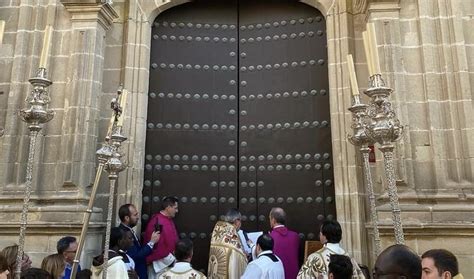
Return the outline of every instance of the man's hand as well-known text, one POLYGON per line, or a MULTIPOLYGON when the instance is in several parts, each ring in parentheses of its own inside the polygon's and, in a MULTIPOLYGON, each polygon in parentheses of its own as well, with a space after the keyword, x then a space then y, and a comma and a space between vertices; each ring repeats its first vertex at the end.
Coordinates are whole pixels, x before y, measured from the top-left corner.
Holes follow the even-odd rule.
POLYGON ((252 247, 253 245, 253 243, 249 238, 246 242, 249 247, 252 247))
POLYGON ((153 232, 151 236, 150 242, 153 242, 151 243, 155 244, 159 241, 161 234, 160 236, 160 232, 153 232))
POLYGON ((136 270, 129 270, 127 271, 128 273, 128 277, 131 279, 139 279, 139 278, 136 272, 134 271, 136 270))

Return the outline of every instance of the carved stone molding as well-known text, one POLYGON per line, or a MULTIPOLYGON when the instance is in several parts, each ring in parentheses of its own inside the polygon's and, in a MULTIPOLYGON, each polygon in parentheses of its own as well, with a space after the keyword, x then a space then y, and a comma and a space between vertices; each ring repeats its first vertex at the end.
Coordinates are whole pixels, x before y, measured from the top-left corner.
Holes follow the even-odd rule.
POLYGON ((110 1, 98 0, 60 0, 68 12, 71 13, 71 21, 88 22, 98 22, 106 31, 110 28, 112 24, 115 19, 119 18, 118 14, 112 6, 111 7, 110 1))
POLYGON ((366 12, 368 0, 354 0, 352 3, 352 10, 354 14, 366 13, 364 12, 366 12))

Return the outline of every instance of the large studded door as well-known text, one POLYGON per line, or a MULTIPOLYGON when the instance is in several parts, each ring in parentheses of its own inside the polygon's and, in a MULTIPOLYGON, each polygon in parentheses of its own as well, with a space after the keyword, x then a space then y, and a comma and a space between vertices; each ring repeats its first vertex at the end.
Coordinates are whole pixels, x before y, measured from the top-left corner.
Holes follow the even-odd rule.
POLYGON ((210 238, 214 224, 229 208, 238 207, 243 215, 243 228, 250 231, 259 230, 269 231, 268 214, 272 207, 282 207, 288 212, 288 226, 299 233, 302 240, 317 239, 319 223, 326 218, 333 218, 335 214, 329 114, 328 82, 325 22, 319 11, 296 1, 272 1, 244 0, 226 1, 206 0, 185 4, 164 12, 158 16, 153 25, 151 58, 142 218, 144 226, 152 214, 158 212, 161 198, 168 195, 178 196, 180 211, 175 220, 181 237, 189 237, 194 240, 195 248, 193 264, 196 268, 206 269, 210 238))

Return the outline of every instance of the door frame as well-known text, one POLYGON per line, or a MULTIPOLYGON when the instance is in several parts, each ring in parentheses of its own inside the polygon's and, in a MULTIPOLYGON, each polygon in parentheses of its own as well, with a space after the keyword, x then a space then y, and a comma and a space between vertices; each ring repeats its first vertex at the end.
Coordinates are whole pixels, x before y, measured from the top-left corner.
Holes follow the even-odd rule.
MULTIPOLYGON (((300 2, 317 9, 325 16, 327 37, 329 86, 332 146, 336 210, 339 221, 343 228, 343 245, 359 262, 367 264, 369 256, 369 244, 365 216, 365 195, 363 179, 357 172, 356 155, 356 150, 346 139, 346 133, 351 130, 350 124, 351 115, 347 109, 351 104, 351 95, 345 57, 350 53, 354 53, 355 49, 353 35, 348 23, 352 21, 355 13, 354 9, 365 9, 365 7, 360 8, 359 1, 340 0, 301 0, 300 2)), ((128 155, 129 164, 119 183, 119 203, 130 202, 141 208, 142 192, 144 172, 146 125, 151 44, 151 27, 156 17, 162 12, 170 8, 192 1, 186 0, 138 0, 127 3, 124 8, 126 12, 123 45, 123 66, 122 71, 124 87, 131 92, 130 111, 127 112, 124 133, 131 138, 123 145, 128 155)))

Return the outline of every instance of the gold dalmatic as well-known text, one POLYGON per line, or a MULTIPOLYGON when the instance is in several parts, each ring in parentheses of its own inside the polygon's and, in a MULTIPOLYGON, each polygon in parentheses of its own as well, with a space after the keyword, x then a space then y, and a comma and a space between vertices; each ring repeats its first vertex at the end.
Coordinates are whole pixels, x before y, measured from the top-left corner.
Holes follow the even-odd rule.
POLYGON ((227 222, 219 221, 215 226, 212 234, 208 270, 208 278, 223 279, 236 279, 241 277, 245 270, 247 265, 247 259, 245 253, 243 252, 241 242, 234 226, 227 222))
MULTIPOLYGON (((346 252, 340 253, 333 251, 325 246, 316 252, 309 255, 307 259, 301 268, 298 274, 297 279, 312 279, 317 278, 328 279, 328 267, 329 263, 330 255, 334 254, 338 254, 343 255, 350 257, 346 252)), ((365 279, 365 277, 355 260, 351 258, 351 260, 353 267, 353 272, 352 279, 365 279)))

